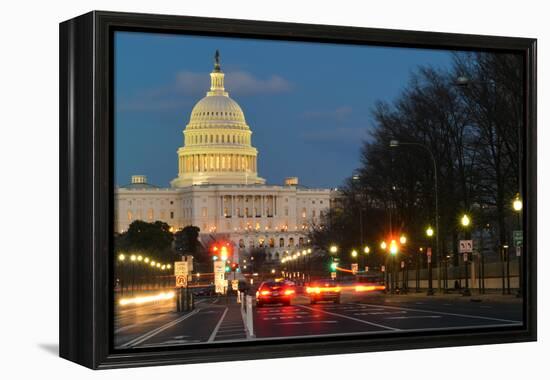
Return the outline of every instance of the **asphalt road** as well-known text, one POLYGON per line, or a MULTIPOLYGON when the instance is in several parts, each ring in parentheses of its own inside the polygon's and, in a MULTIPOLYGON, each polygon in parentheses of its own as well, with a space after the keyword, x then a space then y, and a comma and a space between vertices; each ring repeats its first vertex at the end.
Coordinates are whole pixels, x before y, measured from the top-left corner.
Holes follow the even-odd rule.
POLYGON ((224 297, 197 300, 195 310, 187 313, 176 313, 173 299, 149 305, 119 307, 115 317, 115 347, 120 348, 172 346, 201 343, 240 341, 250 339, 269 339, 340 334, 378 334, 405 331, 459 329, 476 327, 520 325, 522 320, 521 302, 512 298, 492 300, 486 299, 481 302, 472 302, 468 299, 445 297, 401 296, 387 297, 365 297, 361 299, 344 299, 342 304, 320 303, 311 306, 307 297, 298 296, 290 306, 268 306, 253 309, 253 336, 247 334, 240 306, 233 299, 228 302, 224 297))

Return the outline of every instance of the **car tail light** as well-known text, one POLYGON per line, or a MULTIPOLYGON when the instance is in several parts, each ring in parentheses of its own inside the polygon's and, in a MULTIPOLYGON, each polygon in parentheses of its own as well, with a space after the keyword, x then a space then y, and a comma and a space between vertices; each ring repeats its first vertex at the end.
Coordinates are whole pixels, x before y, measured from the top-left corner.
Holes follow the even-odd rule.
POLYGON ((271 291, 267 290, 262 290, 260 293, 260 295, 264 296, 272 294, 271 293, 271 291))
POLYGON ((288 289, 284 291, 284 295, 290 295, 295 294, 295 290, 291 289, 288 289))

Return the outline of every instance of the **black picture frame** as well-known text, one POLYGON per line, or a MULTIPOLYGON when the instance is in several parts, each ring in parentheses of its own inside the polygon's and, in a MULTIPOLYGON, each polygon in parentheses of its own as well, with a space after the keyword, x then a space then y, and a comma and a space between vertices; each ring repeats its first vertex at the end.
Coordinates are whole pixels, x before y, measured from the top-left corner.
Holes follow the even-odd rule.
POLYGON ((535 341, 537 336, 536 267, 537 188, 536 167, 536 39, 393 30, 210 18, 93 11, 60 24, 60 297, 60 356, 90 368, 96 369, 254 359, 437 347, 535 341), (119 30, 268 39, 444 49, 476 50, 519 53, 523 55, 525 66, 525 124, 523 144, 524 160, 521 165, 523 175, 524 201, 523 224, 525 228, 524 248, 530 255, 525 255, 523 269, 525 297, 523 326, 510 328, 488 328, 469 332, 438 331, 423 333, 401 333, 388 336, 329 336, 322 338, 262 341, 225 344, 212 344, 190 348, 175 347, 148 351, 114 352, 111 341, 113 327, 111 322, 113 300, 110 284, 113 265, 111 260, 113 207, 113 53, 113 33, 119 30))

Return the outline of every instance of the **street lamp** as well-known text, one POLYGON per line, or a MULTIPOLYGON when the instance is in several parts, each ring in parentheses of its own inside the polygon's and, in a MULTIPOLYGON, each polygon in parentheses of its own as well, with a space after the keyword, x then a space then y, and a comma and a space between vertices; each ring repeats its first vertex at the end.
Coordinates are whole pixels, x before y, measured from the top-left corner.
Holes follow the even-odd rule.
POLYGON ((426 235, 431 238, 432 236, 433 238, 434 233, 434 229, 433 231, 432 227, 428 227, 426 230, 426 235))
MULTIPOLYGON (((521 297, 522 295, 523 280, 522 269, 522 246, 515 242, 516 248, 516 254, 518 261, 518 286, 517 297, 521 297)), ((513 209, 517 216, 517 227, 518 231, 522 232, 521 225, 521 214, 523 206, 523 203, 519 193, 517 193, 513 200, 512 205, 513 209)))
MULTIPOLYGON (((426 254, 427 254, 428 276, 428 288, 427 295, 429 296, 434 295, 433 286, 433 276, 431 258, 431 250, 432 249, 428 248, 426 254)), ((434 231, 431 226, 426 229, 426 236, 431 239, 434 235, 434 231)), ((436 237, 437 239, 437 234, 436 237)))
MULTIPOLYGON (((464 254, 464 270, 465 284, 465 288, 463 292, 463 296, 471 296, 471 293, 469 287, 469 253, 467 252, 465 253, 464 254)), ((468 233, 467 229, 471 224, 471 218, 467 214, 463 214, 461 218, 461 224, 465 230, 465 237, 467 241, 470 237, 469 233, 468 233)))
POLYGON ((407 240, 407 237, 404 235, 403 234, 400 238, 400 242, 402 245, 406 244, 407 240))
POLYGON ((369 254, 370 252, 370 248, 369 246, 365 246, 364 248, 364 252, 365 254, 369 254))
POLYGON ((466 214, 464 214, 461 219, 461 223, 463 227, 468 227, 470 225, 471 221, 470 217, 466 214))
POLYGON ((335 245, 331 245, 329 249, 330 253, 335 254, 338 252, 338 247, 335 245))
POLYGON ((517 193, 514 198, 512 204, 513 210, 518 213, 522 211, 523 205, 523 203, 519 193, 517 193))
POLYGON ((124 254, 120 254, 118 257, 119 261, 123 261, 125 260, 125 256, 124 254))
POLYGON ((387 246, 387 243, 384 241, 382 241, 380 245, 380 247, 382 250, 386 250, 387 246))
POLYGON ((413 142, 403 142, 393 139, 395 140, 391 140, 389 146, 392 148, 397 148, 403 145, 417 146, 425 150, 429 155, 432 161, 434 174, 435 203, 435 225, 437 233, 436 236, 436 247, 435 247, 438 259, 438 289, 441 290, 441 267, 440 263, 439 234, 439 210, 438 187, 437 162, 433 153, 428 146, 421 143, 413 142))

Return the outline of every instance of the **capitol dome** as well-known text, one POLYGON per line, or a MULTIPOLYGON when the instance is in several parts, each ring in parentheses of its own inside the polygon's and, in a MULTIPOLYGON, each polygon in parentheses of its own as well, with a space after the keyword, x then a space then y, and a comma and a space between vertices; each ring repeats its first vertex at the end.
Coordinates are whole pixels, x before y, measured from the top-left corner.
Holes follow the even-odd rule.
POLYGON ((234 100, 230 98, 224 87, 224 74, 221 70, 219 62, 219 54, 216 50, 214 70, 210 73, 211 81, 210 91, 192 109, 189 121, 184 131, 184 146, 178 149, 178 177, 171 182, 172 187, 181 187, 205 184, 265 184, 265 179, 258 177, 257 170, 257 150, 251 144, 251 138, 252 132, 246 122, 244 114, 240 106, 234 100))

